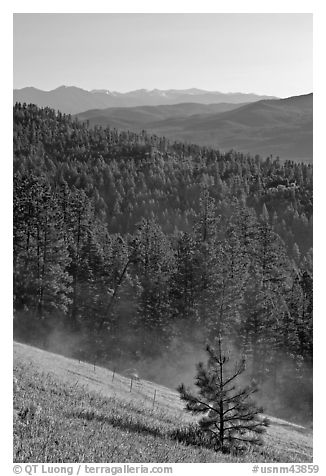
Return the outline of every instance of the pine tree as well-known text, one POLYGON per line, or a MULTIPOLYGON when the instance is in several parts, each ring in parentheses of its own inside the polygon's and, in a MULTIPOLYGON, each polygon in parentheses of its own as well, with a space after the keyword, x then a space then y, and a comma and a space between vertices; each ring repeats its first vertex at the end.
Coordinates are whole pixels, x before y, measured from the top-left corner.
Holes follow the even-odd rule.
POLYGON ((187 332, 191 333, 198 317, 198 306, 201 296, 202 282, 200 278, 200 269, 202 261, 197 249, 196 243, 192 234, 188 233, 180 233, 177 237, 175 247, 175 268, 172 279, 172 283, 170 297, 174 315, 176 321, 181 321, 187 327, 181 332, 187 332))
POLYGON ((259 390, 255 384, 239 387, 237 380, 245 370, 245 361, 236 364, 233 369, 229 369, 230 358, 223 354, 221 337, 218 337, 215 348, 206 346, 209 357, 206 367, 202 362, 197 365, 196 385, 199 389, 199 393, 195 394, 185 388, 183 383, 178 388, 181 399, 186 402, 186 409, 193 414, 203 415, 199 421, 199 429, 209 434, 210 439, 216 450, 225 450, 241 442, 248 444, 263 444, 260 436, 265 430, 268 425, 268 420, 259 416, 264 410, 256 405, 251 396, 259 390))
POLYGON ((70 323, 72 328, 76 328, 81 324, 82 317, 88 315, 88 311, 83 304, 86 298, 87 289, 91 279, 88 263, 89 259, 88 255, 91 250, 90 244, 94 237, 98 226, 98 222, 95 216, 93 204, 84 191, 74 188, 69 192, 61 191, 61 206, 63 210, 65 221, 66 239, 68 243, 69 254, 71 259, 69 270, 72 280, 72 291, 71 296, 72 302, 70 308, 70 323))
POLYGON ((32 173, 29 177, 16 177, 15 184, 15 214, 14 219, 15 223, 14 238, 14 284, 15 308, 29 310, 34 319, 45 322, 51 318, 66 315, 70 304, 71 278, 68 273, 70 262, 67 244, 64 238, 64 228, 63 215, 58 203, 56 195, 43 177, 35 177, 32 173))
POLYGON ((211 308, 215 308, 215 304, 212 300, 212 295, 215 291, 216 275, 215 276, 216 266, 217 228, 220 217, 217 217, 215 200, 210 195, 206 186, 201 191, 199 199, 199 211, 195 218, 195 222, 193 228, 193 239, 196 245, 195 250, 195 256, 198 264, 197 269, 197 279, 200 284, 200 293, 198 305, 198 312, 200 320, 205 327, 210 318, 211 308))
POLYGON ((216 206, 215 201, 210 195, 207 187, 203 187, 200 194, 199 203, 199 212, 196 218, 194 229, 198 241, 205 243, 215 236, 218 219, 216 215, 216 206))
POLYGON ((140 225, 136 236, 135 259, 135 264, 134 269, 139 282, 138 313, 137 325, 142 341, 142 348, 147 351, 151 348, 154 353, 158 352, 161 345, 165 346, 169 339, 171 328, 171 313, 169 297, 169 285, 171 281, 174 259, 170 243, 155 220, 149 219, 143 219, 140 225), (153 341, 157 343, 153 347, 153 341))
POLYGON ((211 285, 208 293, 209 309, 209 314, 208 325, 210 338, 214 338, 220 334, 224 337, 228 336, 233 342, 238 344, 241 321, 241 311, 243 304, 244 293, 248 270, 248 261, 235 227, 230 225, 226 231, 224 240, 220 241, 216 240, 213 247, 214 253, 214 258, 210 267, 211 279, 211 285))
POLYGON ((289 262, 286 256, 284 244, 278 235, 272 229, 265 217, 257 227, 253 243, 249 272, 245 295, 243 330, 241 332, 244 336, 246 355, 252 358, 252 375, 261 383, 272 370, 276 372, 275 360, 280 349, 280 341, 282 334, 282 322, 280 318, 285 305, 284 298, 287 280, 290 276, 289 269, 289 262))

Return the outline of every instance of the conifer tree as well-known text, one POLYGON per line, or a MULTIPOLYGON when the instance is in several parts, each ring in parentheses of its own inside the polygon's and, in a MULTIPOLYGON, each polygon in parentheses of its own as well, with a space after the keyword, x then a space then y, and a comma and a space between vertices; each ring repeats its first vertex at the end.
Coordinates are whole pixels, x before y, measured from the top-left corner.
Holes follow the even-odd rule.
POLYGON ((202 264, 201 258, 197 252, 196 242, 192 234, 188 233, 181 233, 177 236, 175 248, 175 268, 172 279, 171 293, 170 294, 171 303, 176 320, 181 320, 188 328, 183 330, 191 332, 192 328, 196 321, 198 312, 198 305, 201 295, 202 284, 199 271, 202 264))
POLYGON ((191 413, 202 416, 199 422, 199 428, 203 431, 208 433, 210 440, 214 445, 215 449, 224 451, 240 442, 250 444, 262 444, 261 436, 269 422, 266 418, 260 416, 264 409, 255 404, 252 395, 258 391, 256 384, 251 384, 241 388, 238 384, 239 377, 245 370, 245 361, 243 360, 230 369, 230 357, 222 353, 222 337, 218 337, 215 347, 207 346, 208 360, 206 367, 202 362, 197 365, 196 385, 199 389, 197 394, 191 393, 182 383, 178 388, 181 399, 186 402, 186 409, 191 413))
POLYGON ((63 215, 57 203, 56 196, 49 185, 43 177, 36 177, 32 174, 28 177, 16 177, 15 186, 15 199, 20 202, 15 209, 14 251, 15 267, 15 286, 17 294, 25 296, 24 303, 40 317, 47 313, 55 310, 65 313, 69 304, 70 280, 67 270, 70 263, 67 246, 64 237, 63 215))
POLYGON ((257 227, 256 234, 254 238, 249 271, 250 273, 245 292, 245 297, 243 331, 246 353, 252 359, 252 374, 260 383, 266 378, 274 366, 274 358, 279 351, 280 339, 282 335, 282 323, 280 316, 284 308, 284 295, 286 287, 286 281, 289 277, 289 262, 286 256, 284 244, 278 235, 272 229, 264 216, 261 222, 257 227))
POLYGON ((170 320, 169 285, 173 267, 174 258, 170 244, 160 227, 155 220, 149 219, 143 219, 141 223, 136 237, 135 260, 135 271, 140 284, 139 289, 139 295, 138 318, 137 326, 142 338, 143 344, 143 348, 147 350, 153 346, 153 338, 157 343, 153 351, 158 352, 160 344, 164 344, 170 333, 170 320))
POLYGON ((210 307, 209 314, 208 326, 211 336, 221 335, 230 337, 234 343, 238 339, 241 320, 241 311, 243 303, 243 299, 248 270, 248 262, 235 228, 233 226, 229 226, 225 234, 225 239, 221 241, 216 241, 214 245, 214 259, 211 268, 211 281, 212 283, 209 294, 210 307))

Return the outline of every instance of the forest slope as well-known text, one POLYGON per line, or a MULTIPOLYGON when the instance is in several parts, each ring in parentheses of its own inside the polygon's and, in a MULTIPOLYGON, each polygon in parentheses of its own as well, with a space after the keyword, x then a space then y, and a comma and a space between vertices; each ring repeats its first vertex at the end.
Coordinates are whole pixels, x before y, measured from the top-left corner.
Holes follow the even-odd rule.
MULTIPOLYGON (((221 313, 229 346, 248 359, 252 379, 257 379, 267 397, 272 396, 265 408, 275 415, 303 423, 312 417, 312 166, 289 161, 263 160, 232 151, 223 155, 217 150, 179 143, 172 144, 162 137, 98 128, 91 129, 71 117, 47 108, 17 104, 14 110, 14 283, 15 337, 44 347, 59 328, 63 336, 73 334, 78 343, 71 356, 105 362, 122 357, 138 363, 167 355, 176 362, 185 358, 185 346, 202 351, 207 340, 214 339, 219 326, 221 313)), ((178 382, 164 382, 174 387, 178 382)))

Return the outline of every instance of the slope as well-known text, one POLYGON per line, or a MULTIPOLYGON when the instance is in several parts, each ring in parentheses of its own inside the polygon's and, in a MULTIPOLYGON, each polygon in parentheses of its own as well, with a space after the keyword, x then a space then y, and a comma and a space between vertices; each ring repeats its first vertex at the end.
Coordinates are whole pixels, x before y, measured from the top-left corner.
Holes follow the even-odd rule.
POLYGON ((85 111, 75 115, 80 121, 89 121, 90 126, 99 125, 106 127, 108 126, 112 128, 124 129, 139 130, 145 127, 150 129, 155 123, 159 126, 160 122, 166 120, 170 123, 173 121, 182 121, 190 117, 198 115, 210 115, 208 114, 230 111, 241 106, 241 104, 224 103, 212 104, 184 103, 179 104, 169 105, 127 107, 97 109, 85 111))
POLYGON ((107 126, 138 132, 145 128, 149 133, 165 136, 172 140, 184 141, 201 145, 217 147, 223 152, 233 149, 246 153, 254 154, 279 156, 283 159, 297 160, 311 162, 313 154, 313 94, 278 100, 263 100, 243 105, 225 104, 198 105, 194 104, 175 106, 138 108, 108 109, 101 111, 87 111, 77 116, 84 121, 89 121, 91 126, 96 125, 107 126))
POLYGON ((312 161, 313 123, 313 94, 303 96, 293 97, 287 99, 258 101, 227 112, 203 116, 191 117, 186 121, 173 123, 173 130, 167 120, 158 124, 154 124, 151 130, 175 139, 191 141, 196 143, 215 146, 224 151, 232 148, 253 154, 270 155, 279 156, 284 159, 298 159, 308 161, 312 161))
POLYGON ((252 462, 257 461, 308 462, 312 460, 312 436, 310 431, 300 426, 273 418, 265 439, 265 446, 248 454, 232 455, 217 453, 209 449, 180 441, 180 430, 192 419, 184 411, 176 393, 168 388, 144 380, 134 381, 106 369, 51 353, 27 345, 14 343, 14 372, 16 379, 14 395, 14 462, 174 462, 252 462))

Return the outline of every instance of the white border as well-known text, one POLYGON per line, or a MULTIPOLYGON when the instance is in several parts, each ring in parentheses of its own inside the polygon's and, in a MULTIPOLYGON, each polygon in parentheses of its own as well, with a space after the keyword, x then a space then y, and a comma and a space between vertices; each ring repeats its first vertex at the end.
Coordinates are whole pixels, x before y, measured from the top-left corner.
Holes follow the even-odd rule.
MULTIPOLYGON (((10 409, 12 405, 12 219, 12 87, 13 83, 12 64, 12 13, 54 12, 63 13, 187 13, 314 13, 314 181, 314 218, 315 222, 314 233, 315 263, 314 278, 314 356, 315 360, 314 369, 315 413, 314 424, 314 463, 321 466, 326 456, 323 446, 324 426, 324 380, 325 370, 322 364, 324 355, 323 348, 325 336, 324 288, 325 250, 325 228, 326 212, 323 205, 325 201, 326 162, 325 143, 325 90, 326 86, 325 67, 325 30, 326 20, 323 2, 278 0, 273 2, 243 1, 230 1, 222 3, 217 1, 183 2, 172 1, 156 2, 147 0, 110 2, 106 1, 78 1, 58 0, 56 2, 26 1, 19 0, 1 6, 0 24, 2 56, 1 93, 1 158, 2 182, 0 188, 1 217, 3 225, 1 236, 1 278, 2 304, 1 362, 6 364, 2 369, 3 388, 1 393, 2 405, 2 424, 1 459, 9 471, 3 470, 3 474, 12 474, 12 449, 11 434, 12 422, 10 409)), ((232 465, 225 464, 219 469, 225 474, 246 474, 249 469, 248 465, 232 465)), ((197 464, 192 468, 210 473, 208 465, 202 466, 197 464)), ((189 467, 185 466, 181 474, 189 473, 189 467)))

